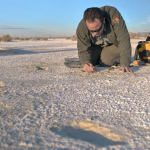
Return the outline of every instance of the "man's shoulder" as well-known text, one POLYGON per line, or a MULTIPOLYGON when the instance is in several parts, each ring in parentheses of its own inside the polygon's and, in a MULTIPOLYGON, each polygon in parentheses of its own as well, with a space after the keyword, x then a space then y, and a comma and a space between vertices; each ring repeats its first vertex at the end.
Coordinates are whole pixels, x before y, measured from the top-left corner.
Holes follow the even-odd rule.
POLYGON ((81 19, 80 23, 79 21, 79 25, 80 25, 84 26, 85 24, 85 23, 84 19, 81 19))
POLYGON ((113 23, 115 22, 113 21, 116 17, 117 19, 121 19, 120 15, 121 16, 120 12, 117 10, 118 9, 112 6, 104 6, 100 8, 104 12, 104 15, 107 20, 111 21, 113 23), (113 21, 113 22, 112 21, 113 21))
POLYGON ((111 10, 114 11, 112 10, 116 11, 117 10, 114 6, 110 6, 106 5, 107 6, 100 7, 100 9, 108 12, 111 10))
POLYGON ((84 19, 82 19, 79 23, 77 29, 78 30, 86 30, 86 25, 84 19))

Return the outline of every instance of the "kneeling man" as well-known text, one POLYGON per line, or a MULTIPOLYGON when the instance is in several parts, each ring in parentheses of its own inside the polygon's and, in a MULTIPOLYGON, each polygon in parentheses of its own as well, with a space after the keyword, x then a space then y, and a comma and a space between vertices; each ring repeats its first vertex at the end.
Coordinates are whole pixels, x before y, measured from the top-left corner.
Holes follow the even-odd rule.
POLYGON ((116 8, 109 6, 105 6, 100 8, 95 7, 89 8, 85 10, 83 19, 80 22, 78 26, 76 31, 77 37, 77 44, 79 59, 84 71, 87 72, 94 72, 93 66, 97 65, 104 66, 120 65, 120 69, 124 72, 132 72, 134 71, 130 68, 131 58, 131 47, 130 38, 125 22, 122 17, 118 10, 116 8))

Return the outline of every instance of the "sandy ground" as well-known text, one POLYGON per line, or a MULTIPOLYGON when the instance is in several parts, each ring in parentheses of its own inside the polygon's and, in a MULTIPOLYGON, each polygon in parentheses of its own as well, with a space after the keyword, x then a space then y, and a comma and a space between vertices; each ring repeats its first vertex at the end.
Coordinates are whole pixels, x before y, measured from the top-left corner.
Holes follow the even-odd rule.
MULTIPOLYGON (((0 44, 0 48, 10 48, 14 50, 14 54, 0 56, 0 142, 0 149, 17 149, 21 150, 28 149, 51 149, 100 149, 105 150, 122 149, 137 149, 141 150, 150 149, 150 91, 149 93, 150 85, 150 66, 139 67, 134 67, 135 73, 133 74, 121 73, 116 70, 108 72, 100 72, 89 74, 82 72, 81 69, 73 69, 67 68, 64 64, 64 58, 68 57, 77 57, 76 41, 74 41, 63 39, 54 39, 56 40, 42 41, 24 41, 2 42, 0 44)), ((139 40, 133 39, 135 40, 131 40, 133 52, 132 55, 139 40)))

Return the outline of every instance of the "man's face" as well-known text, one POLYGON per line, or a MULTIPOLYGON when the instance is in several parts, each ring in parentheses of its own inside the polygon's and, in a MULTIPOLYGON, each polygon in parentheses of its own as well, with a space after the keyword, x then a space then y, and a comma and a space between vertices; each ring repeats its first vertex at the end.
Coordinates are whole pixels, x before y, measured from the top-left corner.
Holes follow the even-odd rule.
POLYGON ((95 19, 94 22, 88 22, 90 21, 86 20, 86 25, 88 29, 92 34, 96 36, 100 36, 102 33, 104 29, 105 20, 104 18, 103 22, 99 22, 101 21, 99 19, 95 19))

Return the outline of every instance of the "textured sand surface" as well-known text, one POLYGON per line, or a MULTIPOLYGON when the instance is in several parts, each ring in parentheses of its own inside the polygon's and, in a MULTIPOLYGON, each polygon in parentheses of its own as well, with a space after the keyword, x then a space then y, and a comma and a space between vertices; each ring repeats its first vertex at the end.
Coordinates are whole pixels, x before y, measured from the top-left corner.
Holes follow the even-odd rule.
MULTIPOLYGON (((2 56, 0 56, 0 142, 0 149, 17 149, 21 150, 28 149, 83 149, 113 149, 137 149, 141 150, 150 149, 150 75, 150 66, 134 67, 135 73, 133 74, 121 73, 117 70, 113 70, 109 72, 100 72, 89 74, 82 72, 81 69, 69 69, 64 64, 64 58, 68 57, 77 57, 77 53, 76 42, 74 41, 63 39, 54 39, 56 40, 42 41, 28 41, 0 42, 0 48, 9 48, 13 49, 14 54, 2 56)), ((134 54, 134 50, 139 40, 131 40, 133 50, 132 55, 134 54)))

